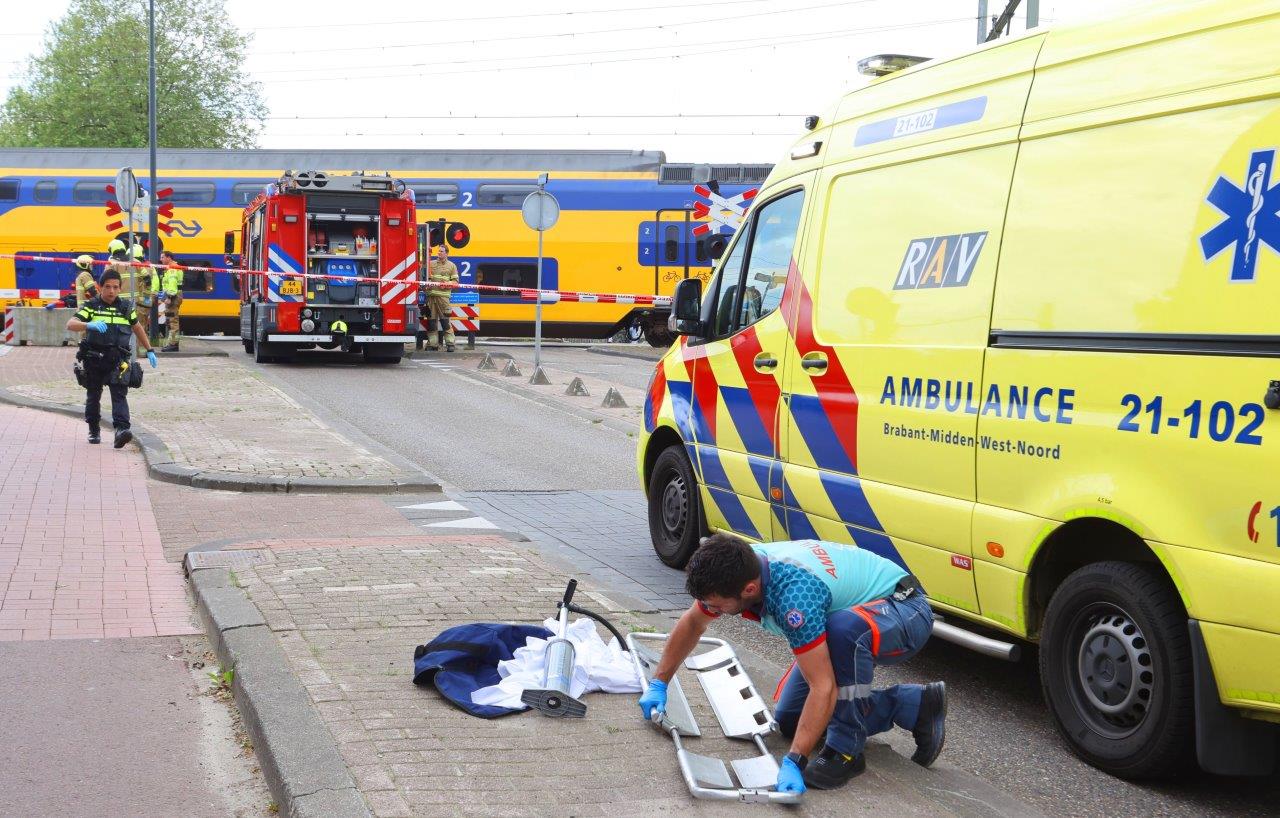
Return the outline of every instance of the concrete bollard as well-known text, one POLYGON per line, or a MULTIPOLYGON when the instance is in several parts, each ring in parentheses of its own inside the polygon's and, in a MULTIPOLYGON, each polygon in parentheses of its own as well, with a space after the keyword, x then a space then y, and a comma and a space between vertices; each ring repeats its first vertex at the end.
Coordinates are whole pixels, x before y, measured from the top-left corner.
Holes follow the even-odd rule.
POLYGON ((477 369, 483 371, 496 371, 497 368, 494 362, 493 357, 490 353, 485 353, 482 358, 477 369))
POLYGON ((624 408, 628 406, 621 394, 616 388, 609 387, 605 395, 601 405, 604 408, 624 408))
POLYGON ((509 359, 501 374, 508 377, 517 377, 522 375, 521 371, 514 360, 515 359, 509 359))
POLYGON ((574 377, 563 394, 571 396, 591 396, 585 385, 580 377, 574 377))
POLYGON ((550 385, 550 381, 543 368, 539 366, 534 371, 529 381, 530 385, 550 385))

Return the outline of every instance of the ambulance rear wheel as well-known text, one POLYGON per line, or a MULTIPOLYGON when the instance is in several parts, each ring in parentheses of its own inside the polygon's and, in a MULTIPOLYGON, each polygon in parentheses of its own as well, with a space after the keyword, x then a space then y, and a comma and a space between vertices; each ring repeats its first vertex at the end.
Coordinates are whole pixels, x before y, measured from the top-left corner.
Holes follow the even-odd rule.
POLYGON ((1043 692, 1060 734, 1084 761, 1115 776, 1132 779, 1168 776, 1189 767, 1195 743, 1192 663, 1186 613, 1167 577, 1154 566, 1112 561, 1090 564, 1070 574, 1054 594, 1046 611, 1040 646, 1040 672, 1043 692))
POLYGON ((691 464, 680 446, 670 446, 660 454, 654 464, 648 491, 648 515, 652 544, 662 563, 675 568, 683 568, 698 545, 706 527, 696 481, 691 464))

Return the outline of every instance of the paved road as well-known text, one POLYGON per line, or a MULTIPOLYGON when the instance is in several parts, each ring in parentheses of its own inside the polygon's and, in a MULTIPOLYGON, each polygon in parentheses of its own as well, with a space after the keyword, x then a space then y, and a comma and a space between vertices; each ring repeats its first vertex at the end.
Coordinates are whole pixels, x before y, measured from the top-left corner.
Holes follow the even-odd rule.
MULTIPOLYGON (((375 369, 305 359, 296 365, 270 368, 269 376, 305 402, 311 401, 445 480, 462 508, 445 513, 437 509, 402 513, 430 515, 429 527, 444 516, 482 520, 519 532, 576 566, 581 573, 664 611, 681 606, 683 575, 662 566, 650 552, 641 496, 631 473, 635 441, 620 428, 586 419, 579 410, 534 401, 520 394, 527 388, 499 389, 468 374, 470 363, 445 371, 420 362, 375 369), (346 393, 367 396, 358 402, 340 397, 346 393)), ((1280 801, 1280 780, 1234 781, 1194 773, 1169 784, 1132 784, 1101 774, 1074 758, 1054 732, 1040 696, 1034 651, 1019 664, 1002 663, 938 641, 905 667, 881 670, 877 678, 885 683, 945 679, 953 700, 947 758, 956 764, 1054 815, 1269 815, 1280 801)), ((548 351, 546 364, 639 390, 648 382, 651 363, 604 356, 581 350, 548 351)), ((735 642, 782 664, 790 660, 784 646, 746 623, 726 621, 717 625, 735 642)), ((523 358, 528 351, 508 350, 523 358)))
MULTIPOLYGON (((633 427, 541 402, 495 379, 473 373, 477 360, 474 356, 435 357, 406 361, 396 367, 372 367, 323 352, 301 354, 295 363, 264 367, 269 378, 302 402, 355 427, 367 437, 426 468, 451 488, 465 490, 635 489, 633 427)), ((548 364, 572 364, 643 388, 652 365, 638 360, 597 355, 583 350, 549 351, 545 357, 548 364)), ((528 350, 510 350, 525 358, 528 350)))

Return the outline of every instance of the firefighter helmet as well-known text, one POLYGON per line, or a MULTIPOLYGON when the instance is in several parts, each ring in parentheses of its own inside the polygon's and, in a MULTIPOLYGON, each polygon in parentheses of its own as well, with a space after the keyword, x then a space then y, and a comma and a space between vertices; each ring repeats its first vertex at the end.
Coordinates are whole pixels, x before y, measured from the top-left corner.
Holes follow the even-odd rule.
POLYGON ((113 256, 117 253, 123 253, 126 249, 125 243, 119 239, 112 239, 107 246, 107 252, 113 256))
POLYGON ((75 260, 75 266, 81 270, 87 271, 91 269, 94 260, 92 256, 88 254, 80 254, 75 260))
POLYGON ((146 254, 144 248, 138 244, 133 244, 131 247, 131 251, 132 257, 136 260, 141 260, 145 258, 146 254))

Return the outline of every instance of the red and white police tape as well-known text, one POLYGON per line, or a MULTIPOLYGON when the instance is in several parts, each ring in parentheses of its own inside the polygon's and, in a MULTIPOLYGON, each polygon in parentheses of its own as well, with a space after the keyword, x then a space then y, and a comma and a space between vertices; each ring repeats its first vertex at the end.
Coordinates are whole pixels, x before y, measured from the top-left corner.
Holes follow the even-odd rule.
MULTIPOLYGON (((563 302, 645 305, 659 307, 670 307, 672 297, 648 294, 612 294, 510 287, 495 285, 431 282, 431 287, 437 289, 473 290, 503 295, 514 295, 524 300, 537 301, 547 304, 563 302)), ((382 278, 361 276, 342 276, 311 273, 283 273, 276 271, 251 271, 242 269, 186 265, 172 265, 171 269, 198 272, 276 276, 282 278, 347 282, 362 282, 385 283, 382 278)), ((42 290, 0 290, 0 298, 58 298, 69 291, 42 290)), ((62 263, 73 263, 73 258, 30 254, 0 254, 0 259, 62 263)), ((144 268, 150 266, 146 263, 101 260, 95 259, 92 264, 99 266, 126 264, 131 267, 144 268)))

